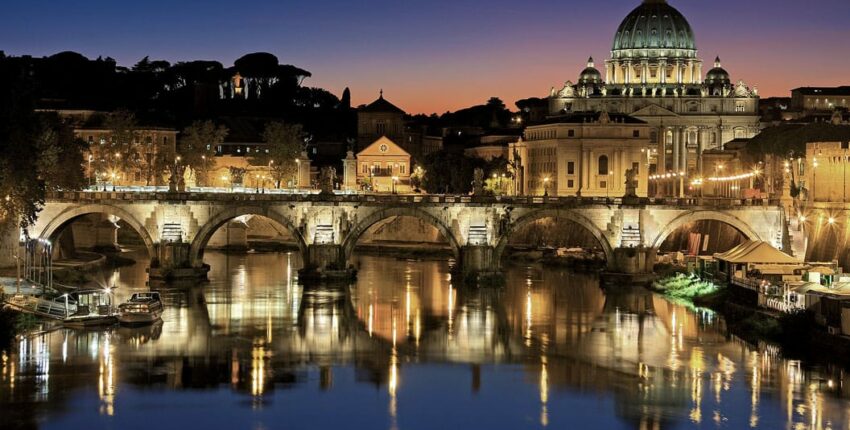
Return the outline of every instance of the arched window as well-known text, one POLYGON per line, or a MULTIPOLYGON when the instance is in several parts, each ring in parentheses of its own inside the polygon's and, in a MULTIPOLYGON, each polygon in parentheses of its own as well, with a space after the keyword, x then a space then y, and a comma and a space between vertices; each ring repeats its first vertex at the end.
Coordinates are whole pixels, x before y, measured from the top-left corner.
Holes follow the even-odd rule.
POLYGON ((601 155, 598 159, 598 174, 601 175, 607 175, 609 174, 608 163, 608 159, 607 155, 601 155))

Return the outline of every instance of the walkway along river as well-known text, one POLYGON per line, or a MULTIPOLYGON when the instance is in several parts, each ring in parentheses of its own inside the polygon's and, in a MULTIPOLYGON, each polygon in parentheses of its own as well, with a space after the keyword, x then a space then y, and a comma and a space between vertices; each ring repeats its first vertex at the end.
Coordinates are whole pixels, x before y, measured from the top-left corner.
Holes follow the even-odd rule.
MULTIPOLYGON (((204 257, 211 263, 210 282, 186 289, 162 291, 166 307, 162 323, 145 329, 114 328, 100 331, 59 330, 28 336, 3 353, 0 362, 0 405, 5 421, 38 428, 232 428, 567 428, 847 428, 850 424, 850 405, 840 363, 816 366, 782 358, 771 346, 753 347, 727 334, 724 321, 707 310, 689 310, 639 288, 611 294, 600 289, 598 277, 534 265, 508 267, 503 289, 464 288, 451 282, 449 261, 412 261, 370 256, 354 257, 360 269, 358 280, 349 287, 304 287, 295 278, 300 262, 298 253, 227 255, 209 251, 204 257)), ((104 275, 105 282, 117 284, 116 301, 124 301, 132 292, 145 291, 145 260, 104 275)))

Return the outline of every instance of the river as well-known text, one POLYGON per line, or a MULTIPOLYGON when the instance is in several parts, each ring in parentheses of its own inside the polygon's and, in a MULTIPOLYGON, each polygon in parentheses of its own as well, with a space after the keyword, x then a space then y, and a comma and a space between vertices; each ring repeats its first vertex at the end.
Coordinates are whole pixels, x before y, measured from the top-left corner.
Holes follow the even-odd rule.
MULTIPOLYGON (((689 309, 643 290, 624 288, 622 293, 605 293, 596 276, 530 265, 508 268, 506 287, 495 289, 464 288, 451 282, 448 261, 413 261, 371 256, 356 257, 359 279, 348 287, 304 287, 297 282, 298 253, 231 255, 207 252, 210 282, 190 288, 162 290, 166 308, 162 323, 149 328, 118 328, 96 331, 59 329, 26 337, 2 355, 0 374, 0 427, 54 429, 318 429, 556 428, 647 429, 689 428, 837 429, 850 427, 850 403, 839 364, 817 366, 783 358, 770 346, 753 347, 728 334, 722 319, 708 311, 689 309)), ((116 300, 123 301, 133 292, 146 290, 145 261, 101 275, 103 285, 117 285, 116 300)))

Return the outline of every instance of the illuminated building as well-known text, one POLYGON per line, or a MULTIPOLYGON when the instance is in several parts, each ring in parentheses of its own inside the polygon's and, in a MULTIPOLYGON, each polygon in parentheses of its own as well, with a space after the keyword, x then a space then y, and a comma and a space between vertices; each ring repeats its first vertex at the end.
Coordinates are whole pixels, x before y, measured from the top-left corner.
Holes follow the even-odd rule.
MULTIPOLYGON (((710 70, 703 74, 703 63, 698 54, 693 30, 684 16, 664 0, 644 0, 621 23, 614 37, 610 58, 605 62, 606 72, 604 79, 591 57, 575 84, 569 80, 560 88, 552 88, 548 99, 550 116, 581 112, 606 112, 633 116, 649 124, 649 138, 653 151, 650 160, 655 173, 700 171, 701 155, 704 150, 718 147, 734 139, 754 137, 759 131, 758 92, 741 81, 734 83, 718 57, 710 70)), ((567 167, 558 165, 558 170, 567 167)))
POLYGON ((522 174, 517 175, 517 194, 600 197, 620 197, 624 196, 627 170, 634 172, 637 183, 636 195, 647 197, 647 169, 650 127, 646 122, 627 115, 603 112, 574 114, 552 118, 544 124, 527 127, 524 139, 510 145, 509 160, 522 165, 522 174))
POLYGON ((357 183, 366 185, 374 191, 381 192, 408 192, 410 188, 411 160, 411 155, 400 146, 387 137, 381 137, 365 148, 356 155, 357 163, 357 183))

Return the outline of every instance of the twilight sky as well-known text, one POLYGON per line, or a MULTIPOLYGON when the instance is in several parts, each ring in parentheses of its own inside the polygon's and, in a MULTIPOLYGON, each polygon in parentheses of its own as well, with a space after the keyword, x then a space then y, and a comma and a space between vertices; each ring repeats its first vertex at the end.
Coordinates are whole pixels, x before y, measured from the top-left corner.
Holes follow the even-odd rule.
MULTIPOLYGON (((382 87, 387 98, 409 113, 439 113, 481 103, 491 96, 501 97, 512 110, 517 99, 548 95, 549 88, 575 79, 590 54, 602 72, 617 25, 641 0, 275 0, 154 0, 132 1, 98 0, 9 0, 0 15, 0 48, 8 54, 43 56, 66 50, 77 51, 89 57, 110 56, 129 67, 144 56, 172 61, 201 59, 218 60, 227 67, 242 54, 264 50, 277 55, 282 63, 293 64, 313 72, 306 85, 323 87, 338 95, 349 85, 354 105, 373 101, 382 87)), ((757 86, 763 96, 788 95, 792 87, 850 84, 850 0, 668 0, 688 18, 695 31, 698 53, 708 67, 718 53, 732 77, 757 86)))

